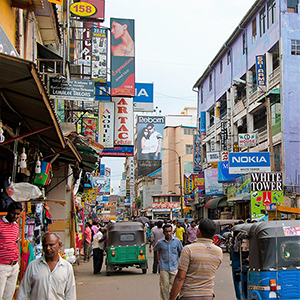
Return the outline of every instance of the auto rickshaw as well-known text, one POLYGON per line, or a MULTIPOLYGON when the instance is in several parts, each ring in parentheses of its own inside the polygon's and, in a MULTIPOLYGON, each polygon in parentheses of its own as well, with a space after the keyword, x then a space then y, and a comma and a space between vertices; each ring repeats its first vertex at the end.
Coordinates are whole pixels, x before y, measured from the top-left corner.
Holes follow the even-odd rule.
POLYGON ((236 295, 236 299, 241 300, 247 299, 252 300, 279 299, 300 300, 300 220, 278 220, 276 221, 240 224, 233 227, 232 267, 232 273, 236 295))
POLYGON ((106 267, 106 274, 108 277, 111 273, 111 271, 120 270, 125 267, 127 268, 131 266, 142 269, 142 273, 146 274, 148 266, 147 262, 146 249, 146 238, 144 228, 142 223, 138 222, 120 222, 118 223, 112 223, 107 226, 107 244, 106 267))

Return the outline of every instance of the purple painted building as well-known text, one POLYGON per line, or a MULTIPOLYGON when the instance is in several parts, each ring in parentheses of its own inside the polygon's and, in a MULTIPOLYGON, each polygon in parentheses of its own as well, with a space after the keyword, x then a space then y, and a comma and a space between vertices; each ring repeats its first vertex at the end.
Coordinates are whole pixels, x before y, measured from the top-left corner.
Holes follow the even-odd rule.
MULTIPOLYGON (((194 88, 198 93, 198 114, 199 124, 206 124, 206 134, 203 138, 203 157, 207 157, 205 152, 226 150, 221 142, 222 138, 221 126, 224 129, 224 121, 227 126, 227 148, 231 153, 239 141, 239 135, 246 134, 255 134, 256 144, 249 147, 241 146, 239 151, 263 152, 270 151, 270 143, 274 151, 274 171, 283 171, 284 185, 291 190, 293 185, 300 185, 300 86, 299 82, 300 76, 300 8, 297 0, 256 0, 252 6, 201 76, 195 83, 194 88), (266 96, 270 99, 271 132, 268 128, 267 110, 265 103, 266 96), (264 61, 264 72, 258 69, 257 56, 264 61), (258 87, 262 78, 267 85, 258 87), (269 137, 272 132, 272 144, 269 137)), ((204 158, 204 167, 209 167, 204 158)), ((294 191, 300 191, 296 186, 294 191)))

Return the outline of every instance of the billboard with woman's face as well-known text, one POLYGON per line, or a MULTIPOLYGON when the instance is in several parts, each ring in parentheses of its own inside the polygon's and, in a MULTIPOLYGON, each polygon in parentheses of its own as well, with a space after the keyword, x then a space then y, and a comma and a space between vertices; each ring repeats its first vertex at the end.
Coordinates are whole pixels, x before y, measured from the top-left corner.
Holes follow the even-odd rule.
POLYGON ((135 51, 134 28, 134 20, 130 19, 121 19, 111 18, 110 22, 111 28, 111 96, 135 96, 135 51))

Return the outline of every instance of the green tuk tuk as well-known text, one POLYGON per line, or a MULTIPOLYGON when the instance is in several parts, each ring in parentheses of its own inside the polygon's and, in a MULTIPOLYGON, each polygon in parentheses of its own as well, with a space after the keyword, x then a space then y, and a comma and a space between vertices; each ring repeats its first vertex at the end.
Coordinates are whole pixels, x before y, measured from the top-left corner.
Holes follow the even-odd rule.
POLYGON ((113 223, 108 225, 107 230, 107 244, 106 267, 106 274, 108 277, 111 273, 111 271, 120 270, 125 267, 127 268, 131 266, 142 269, 142 273, 146 274, 148 266, 146 252, 146 239, 144 227, 142 223, 138 222, 121 222, 119 223, 113 223))

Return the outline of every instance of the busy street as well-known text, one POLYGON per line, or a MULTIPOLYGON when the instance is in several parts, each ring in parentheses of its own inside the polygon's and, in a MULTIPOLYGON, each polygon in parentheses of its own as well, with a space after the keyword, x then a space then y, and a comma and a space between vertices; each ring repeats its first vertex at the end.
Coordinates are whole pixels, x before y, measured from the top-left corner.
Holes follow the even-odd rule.
MULTIPOLYGON (((83 263, 83 260, 80 261, 80 265, 74 265, 75 276, 76 280, 76 289, 78 299, 89 299, 140 300, 141 298, 146 299, 159 299, 159 274, 152 274, 153 254, 147 252, 148 262, 148 270, 146 275, 142 274, 141 270, 136 268, 130 267, 121 271, 117 271, 110 276, 106 276, 105 267, 104 264, 101 273, 103 273, 94 275, 93 272, 92 260, 87 263, 83 263)), ((214 289, 216 297, 215 300, 231 300, 235 299, 234 291, 231 273, 229 255, 228 253, 224 255, 224 259, 219 269, 217 270, 214 289)))

